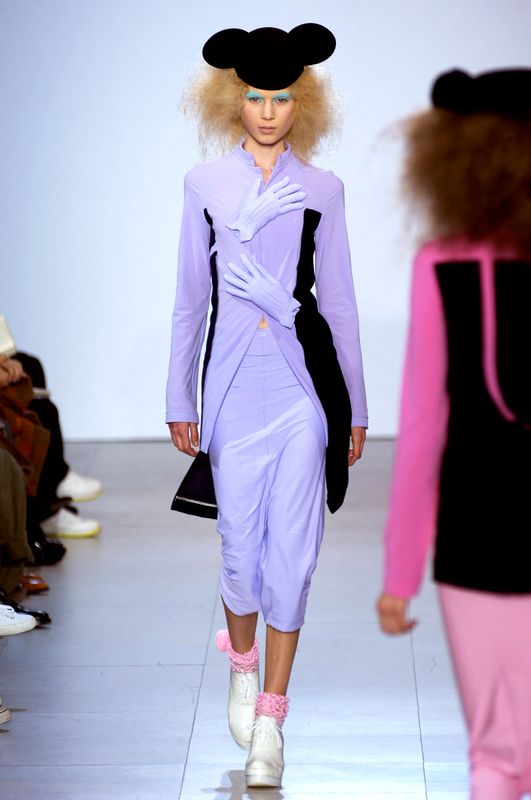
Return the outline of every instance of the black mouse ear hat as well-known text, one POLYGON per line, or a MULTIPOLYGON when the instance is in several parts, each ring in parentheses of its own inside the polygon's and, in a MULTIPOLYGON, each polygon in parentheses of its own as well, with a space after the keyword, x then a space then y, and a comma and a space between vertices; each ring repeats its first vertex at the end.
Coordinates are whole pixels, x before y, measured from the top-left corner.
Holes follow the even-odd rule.
POLYGON ((267 90, 283 89, 293 84, 302 73, 305 66, 321 63, 330 57, 335 50, 336 42, 334 35, 324 26, 314 23, 308 23, 297 26, 288 32, 272 27, 259 28, 249 32, 233 28, 220 31, 211 36, 204 45, 202 53, 206 62, 214 67, 223 69, 234 68, 239 78, 251 87, 267 90))
POLYGON ((442 74, 435 80, 432 87, 431 96, 433 106, 465 115, 477 113, 494 113, 519 118, 531 118, 531 68, 518 68, 516 69, 506 69, 481 73, 474 77, 464 71, 456 69, 442 74))

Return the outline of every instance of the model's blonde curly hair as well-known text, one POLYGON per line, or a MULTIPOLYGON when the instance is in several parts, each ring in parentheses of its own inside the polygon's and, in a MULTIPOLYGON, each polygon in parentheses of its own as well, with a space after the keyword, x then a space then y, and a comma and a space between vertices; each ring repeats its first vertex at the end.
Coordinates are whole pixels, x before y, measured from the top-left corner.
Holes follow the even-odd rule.
POLYGON ((531 119, 516 119, 492 113, 463 115, 440 109, 431 109, 408 119, 403 124, 406 146, 403 185, 412 205, 424 215, 427 226, 426 236, 430 238, 464 236, 473 241, 486 239, 515 247, 525 255, 531 254, 531 119))
MULTIPOLYGON (((204 155, 217 150, 225 151, 235 146, 245 134, 240 115, 248 87, 237 75, 234 69, 219 69, 205 66, 193 78, 185 90, 183 98, 183 110, 186 115, 197 120, 201 150, 204 155)), ((335 97, 329 78, 317 73, 313 67, 306 67, 300 77, 288 88, 296 103, 294 124, 286 138, 295 153, 304 159, 310 159, 318 150, 321 143, 338 131, 338 118, 335 106, 335 97)))

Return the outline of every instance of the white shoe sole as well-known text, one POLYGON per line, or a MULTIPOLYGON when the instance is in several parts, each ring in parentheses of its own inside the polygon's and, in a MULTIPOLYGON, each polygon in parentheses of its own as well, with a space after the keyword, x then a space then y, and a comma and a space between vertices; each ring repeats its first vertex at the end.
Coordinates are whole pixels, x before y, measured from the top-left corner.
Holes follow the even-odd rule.
POLYGON ((281 779, 270 775, 262 774, 251 775, 246 773, 246 786, 249 788, 277 788, 281 786, 281 779))
POLYGON ((11 719, 11 715, 10 710, 4 707, 4 711, 0 711, 0 724, 2 724, 7 722, 11 719))
POLYGON ((100 535, 101 530, 100 526, 92 530, 84 532, 70 532, 48 531, 45 533, 48 535, 59 538, 89 538, 100 535))

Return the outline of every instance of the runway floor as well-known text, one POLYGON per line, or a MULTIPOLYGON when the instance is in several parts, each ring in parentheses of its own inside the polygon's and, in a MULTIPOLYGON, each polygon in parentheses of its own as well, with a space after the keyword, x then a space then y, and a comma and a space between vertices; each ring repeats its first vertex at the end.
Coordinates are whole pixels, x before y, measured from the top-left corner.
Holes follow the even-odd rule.
POLYGON ((432 586, 429 580, 412 609, 420 624, 413 634, 392 640, 379 632, 373 609, 381 574, 381 542, 393 441, 368 440, 363 460, 353 468, 346 507, 329 518, 290 688, 291 712, 284 727, 286 767, 282 790, 245 790, 244 776, 245 753, 232 742, 226 726, 227 660, 214 649, 214 633, 224 625, 217 590, 219 543, 214 523, 169 511, 172 494, 189 461, 165 442, 69 444, 68 461, 76 471, 102 479, 105 493, 97 501, 78 505, 81 514, 98 518, 104 527, 99 539, 65 541, 69 550, 60 564, 39 570, 50 584, 50 592, 25 600, 28 606, 47 609, 54 620, 50 627, 0 639, 0 696, 13 713, 11 722, 0 727, 0 798, 52 800, 234 800, 242 798, 317 800, 466 800, 467 779, 465 734, 432 586))

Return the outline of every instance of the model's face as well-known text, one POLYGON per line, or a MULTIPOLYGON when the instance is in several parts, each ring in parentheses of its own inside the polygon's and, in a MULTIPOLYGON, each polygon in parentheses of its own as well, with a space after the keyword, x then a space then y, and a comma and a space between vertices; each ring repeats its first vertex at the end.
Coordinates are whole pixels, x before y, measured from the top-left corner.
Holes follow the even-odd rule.
POLYGON ((244 128, 252 139, 261 145, 274 145, 284 139, 292 128, 295 116, 295 102, 288 90, 260 90, 253 87, 248 87, 241 111, 241 118, 244 128))

